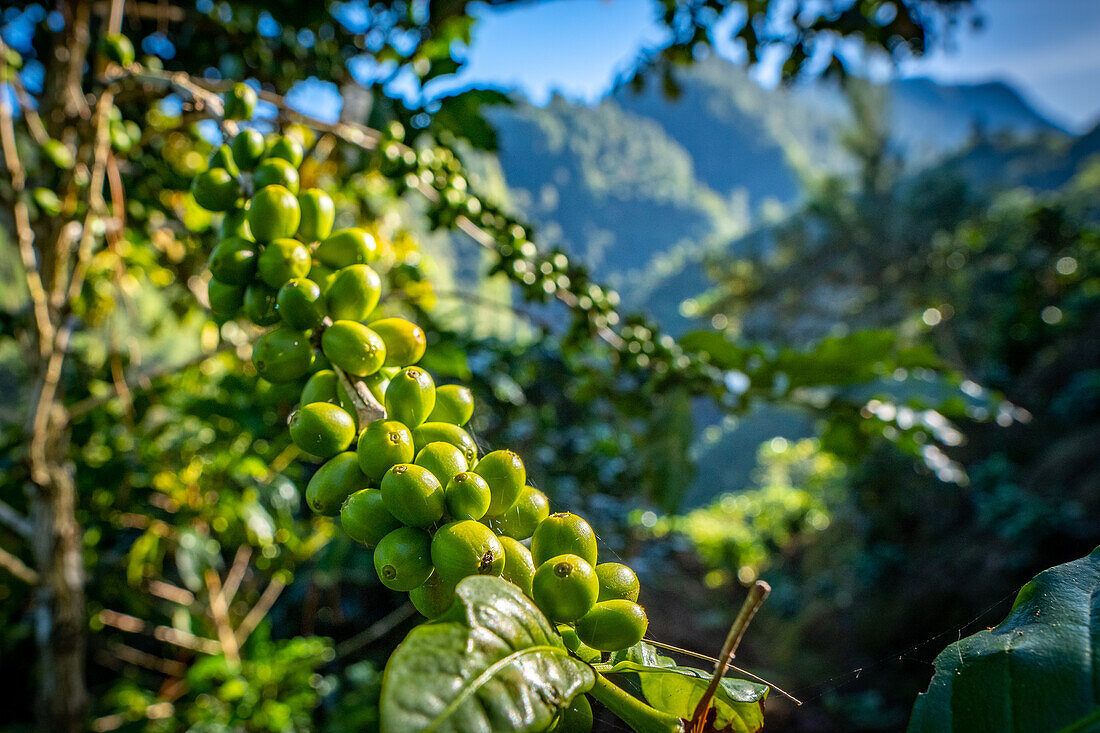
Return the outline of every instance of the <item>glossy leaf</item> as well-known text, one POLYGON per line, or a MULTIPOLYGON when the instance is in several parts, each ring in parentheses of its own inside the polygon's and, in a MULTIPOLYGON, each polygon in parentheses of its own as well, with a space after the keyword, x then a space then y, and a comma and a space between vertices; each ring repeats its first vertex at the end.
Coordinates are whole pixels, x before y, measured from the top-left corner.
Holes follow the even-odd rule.
POLYGON ((909 725, 909 733, 952 733, 994 731, 999 733, 1096 730, 1100 723, 1095 716, 1100 703, 1100 603, 1100 547, 1087 557, 1046 570, 1022 588, 1007 618, 1000 624, 948 646, 935 660, 935 673, 927 691, 918 697, 909 725))
POLYGON ((542 731, 576 695, 591 688, 595 679, 592 667, 570 656, 550 623, 516 586, 496 577, 472 576, 457 584, 455 605, 440 619, 413 629, 392 655, 386 667, 381 698, 382 730, 403 732, 424 731, 447 732, 542 731))

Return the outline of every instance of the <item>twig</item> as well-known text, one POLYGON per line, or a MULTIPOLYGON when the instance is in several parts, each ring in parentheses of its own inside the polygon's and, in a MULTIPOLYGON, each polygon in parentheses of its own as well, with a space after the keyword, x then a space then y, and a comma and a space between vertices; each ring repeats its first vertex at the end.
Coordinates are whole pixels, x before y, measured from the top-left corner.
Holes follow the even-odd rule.
POLYGON ((771 590, 770 586, 762 580, 758 580, 749 588, 749 593, 731 627, 718 658, 718 663, 711 681, 696 707, 689 727, 690 731, 703 731, 711 701, 749 624, 771 590))
MULTIPOLYGON (((25 187, 26 173, 18 154, 12 111, 6 95, 0 94, 0 137, 5 163, 10 175, 14 197, 12 208, 18 246, 36 322, 40 354, 45 357, 47 353, 47 344, 53 339, 53 328, 50 316, 47 297, 34 250, 34 232, 31 226, 28 207, 22 197, 25 187)), ((7 47, 0 40, 0 56, 6 58, 7 47)), ((5 61, 0 70, 8 71, 5 61)))
POLYGON ((0 522, 2 522, 22 537, 28 539, 32 536, 33 526, 29 518, 16 510, 4 501, 0 500, 0 522))
POLYGON ((248 567, 248 563, 252 554, 252 548, 248 545, 242 545, 236 552, 233 563, 227 575, 223 590, 223 593, 227 607, 231 606, 237 591, 243 579, 248 567))
POLYGON ((336 656, 343 657, 353 653, 369 645, 385 636, 402 623, 417 613, 411 603, 405 603, 356 635, 339 643, 336 648, 336 656))
POLYGON ((186 665, 178 661, 164 659, 121 643, 111 644, 110 650, 112 655, 118 660, 171 676, 180 676, 186 673, 186 665))
POLYGON ((40 580, 40 575, 17 557, 0 548, 0 566, 9 571, 12 575, 21 580, 29 585, 37 585, 40 580))
POLYGON ((377 400, 366 385, 359 378, 351 379, 337 366, 333 365, 333 370, 336 374, 342 386, 348 394, 356 410, 360 427, 386 417, 386 410, 377 400))
POLYGON ((112 627, 128 633, 143 634, 151 634, 155 639, 187 649, 213 655, 220 653, 222 648, 219 642, 209 639, 203 638, 182 630, 162 625, 152 627, 142 619, 133 616, 108 609, 103 609, 99 615, 99 619, 104 625, 112 627))
POLYGON ((280 577, 276 576, 270 582, 258 601, 244 618, 236 631, 236 641, 238 645, 243 645, 248 638, 270 610, 286 585, 280 577))
POLYGON ((149 583, 147 590, 152 594, 165 600, 185 606, 189 606, 193 604, 195 600, 194 594, 190 591, 171 584, 164 581, 154 580, 149 583))
MULTIPOLYGON (((680 653, 701 660, 710 662, 718 666, 719 660, 714 657, 648 638, 643 640, 650 645, 670 651, 680 653)), ((786 697, 800 707, 803 702, 773 683, 749 671, 730 663, 727 666, 729 671, 733 671, 744 675, 773 689, 786 697)))
POLYGON ((233 632, 228 615, 228 611, 222 591, 221 582, 216 572, 212 569, 208 569, 204 576, 209 598, 209 604, 210 612, 216 627, 223 652, 228 661, 235 665, 240 663, 239 648, 233 632))

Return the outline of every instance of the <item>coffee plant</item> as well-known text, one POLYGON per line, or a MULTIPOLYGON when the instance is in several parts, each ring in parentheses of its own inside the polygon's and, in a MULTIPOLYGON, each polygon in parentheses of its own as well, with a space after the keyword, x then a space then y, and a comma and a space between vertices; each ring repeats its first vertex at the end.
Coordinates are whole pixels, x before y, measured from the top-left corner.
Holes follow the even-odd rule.
MULTIPOLYGON (((197 205, 221 216, 217 241, 208 258, 207 302, 216 319, 245 318, 266 331, 253 344, 252 365, 269 382, 301 384, 301 398, 287 425, 290 437, 303 454, 320 464, 305 489, 308 506, 319 515, 337 516, 345 534, 372 549, 377 578, 390 590, 406 593, 417 611, 431 621, 413 630, 388 661, 382 689, 381 721, 384 731, 454 730, 590 731, 589 692, 638 731, 669 731, 736 722, 736 731, 758 729, 767 686, 723 678, 724 664, 715 676, 665 663, 643 639, 649 626, 636 574, 624 563, 600 560, 596 533, 582 517, 569 512, 550 513, 547 496, 528 484, 522 457, 507 449, 485 450, 464 427, 476 410, 471 390, 460 384, 439 384, 419 363, 429 348, 424 330, 409 319, 384 315, 386 268, 381 245, 366 227, 334 229, 335 204, 322 189, 299 190, 299 170, 307 152, 293 134, 264 134, 245 127, 213 153, 206 170, 194 177, 190 191, 197 205), (677 675, 684 680, 675 693, 636 699, 602 676, 627 672, 634 675, 677 675)), ((224 117, 248 119, 252 114, 256 96, 248 86, 236 85, 224 95, 224 117)), ((606 328, 609 304, 591 299, 580 312, 606 328)), ((564 273, 536 265, 546 294, 566 280, 564 273)))
MULTIPOLYGON (((321 122, 296 111, 273 91, 301 79, 301 68, 283 60, 307 39, 317 71, 334 77, 362 38, 328 24, 328 6, 196 4, 205 25, 186 28, 186 64, 215 57, 245 59, 264 86, 224 81, 249 75, 228 65, 201 79, 138 53, 122 30, 123 3, 69 3, 58 17, 41 14, 53 49, 39 106, 22 83, 20 53, 0 44, 4 83, 0 127, 8 179, 3 190, 28 287, 27 344, 36 386, 25 464, 35 530, 5 505, 2 521, 24 537, 37 536, 35 570, 4 551, 4 568, 33 588, 43 679, 39 692, 44 730, 80 730, 89 705, 83 676, 85 625, 81 535, 69 448, 73 420, 108 401, 100 389, 69 410, 61 371, 83 324, 98 324, 113 307, 103 285, 141 266, 157 285, 184 278, 264 382, 257 391, 283 390, 299 397, 286 429, 292 447, 268 470, 227 453, 216 469, 237 474, 243 506, 256 517, 266 510, 253 491, 261 476, 300 476, 307 506, 322 518, 303 530, 286 491, 266 534, 237 517, 195 515, 239 498, 196 490, 205 440, 229 441, 250 416, 166 432, 192 460, 185 481, 159 471, 161 511, 194 511, 195 525, 260 537, 257 566, 280 571, 246 613, 227 607, 247 572, 250 551, 240 552, 222 581, 218 544, 198 531, 124 513, 118 521, 145 524, 128 551, 127 582, 145 584, 174 542, 186 590, 157 581, 158 596, 188 608, 204 590, 205 610, 217 629, 217 640, 158 625, 155 638, 205 656, 189 667, 175 659, 153 668, 174 680, 156 695, 127 683, 114 692, 135 717, 105 716, 94 727, 105 731, 134 720, 166 720, 185 689, 216 702, 191 723, 277 730, 306 726, 324 686, 313 673, 334 654, 325 642, 253 640, 259 663, 238 653, 286 584, 295 560, 310 556, 336 521, 349 539, 373 549, 373 572, 425 618, 392 652, 381 678, 380 720, 383 731, 586 731, 594 725, 589 696, 635 731, 758 731, 771 684, 726 677, 731 657, 769 586, 757 580, 708 672, 681 665, 657 651, 668 646, 650 637, 637 574, 605 547, 579 513, 550 511, 548 496, 530 484, 521 450, 487 444, 468 426, 477 409, 471 389, 446 368, 460 339, 435 327, 414 294, 427 286, 426 273, 394 256, 384 225, 365 205, 372 187, 422 200, 413 213, 434 229, 462 231, 487 253, 490 273, 504 275, 530 303, 563 303, 568 319, 552 329, 567 380, 574 369, 599 376, 587 382, 634 416, 666 397, 707 398, 733 416, 765 401, 795 405, 822 419, 822 444, 841 459, 887 441, 951 481, 960 471, 940 448, 953 435, 950 421, 982 414, 1011 422, 1019 413, 993 393, 973 394, 934 354, 884 330, 831 337, 803 350, 748 343, 722 332, 698 331, 674 340, 647 317, 620 315, 618 297, 559 249, 539 247, 532 227, 479 194, 458 150, 490 133, 484 125, 461 126, 453 107, 500 99, 486 91, 435 110, 394 107, 370 112, 372 124, 321 122), (170 238, 131 247, 126 233, 168 221, 209 245, 199 258, 170 238), (904 410, 869 409, 885 375, 932 385, 905 398, 904 410), (335 155, 354 196, 306 184, 335 155), (287 32, 255 36, 265 13, 287 32), (154 247, 165 249, 174 271, 152 265, 154 247)), ((1062 694, 1097 654, 1091 605, 1097 581, 1095 555, 1041 576, 1025 588, 1005 625, 948 650, 913 720, 914 730, 975 729, 986 718, 968 702, 990 688, 1033 730, 1095 724, 1094 699, 1083 685, 1062 694), (1011 641, 1038 636, 1023 666, 1011 641), (1012 683, 1019 678, 1051 694, 1023 696, 1012 683), (1059 678, 1042 662, 1052 650, 1059 655, 1059 678), (1058 716, 1044 709, 1043 699, 1057 699, 1058 716)), ((390 23, 371 40, 376 58, 402 57, 424 82, 454 69, 447 40, 470 39, 465 6, 429 6, 425 17, 384 2, 372 7, 390 23)), ((113 469, 101 456, 125 441, 113 429, 117 414, 96 414, 86 451, 88 464, 113 469)), ((130 21, 158 23, 141 50, 166 40, 158 25, 187 15, 174 5, 140 4, 130 21)), ((142 619, 102 609, 93 622, 134 633, 149 631, 142 619)), ((115 359, 109 391, 126 394, 129 382, 115 359)), ((691 35, 670 47, 683 50, 702 27, 688 12, 691 35)), ((817 30, 846 36, 853 18, 817 30)), ((801 34, 791 72, 806 59, 801 34)), ((899 30, 876 26, 876 44, 899 30)), ((75 374, 77 383, 96 373, 101 363, 75 374)), ((1025 730, 1009 719, 999 729, 1025 730)))

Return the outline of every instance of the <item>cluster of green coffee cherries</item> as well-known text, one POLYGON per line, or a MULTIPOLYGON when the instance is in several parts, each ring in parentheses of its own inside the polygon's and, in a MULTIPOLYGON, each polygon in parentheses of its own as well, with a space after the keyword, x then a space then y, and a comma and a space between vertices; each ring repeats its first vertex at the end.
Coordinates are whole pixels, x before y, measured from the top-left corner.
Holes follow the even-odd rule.
POLYGON ((307 485, 306 500, 315 513, 336 516, 347 535, 374 549, 374 565, 381 582, 390 589, 407 592, 414 607, 427 618, 437 618, 453 604, 455 584, 470 575, 500 576, 518 586, 559 629, 568 647, 586 662, 635 644, 644 636, 649 621, 638 603, 639 581, 629 566, 615 562, 598 563, 596 536, 587 521, 572 513, 550 513, 547 495, 527 484, 525 465, 515 452, 500 449, 483 454, 465 427, 475 408, 470 390, 460 385, 436 385, 430 373, 416 365, 428 347, 423 329, 403 318, 371 318, 381 298, 381 278, 371 266, 380 257, 375 239, 364 228, 333 230, 336 209, 330 196, 317 189, 298 191, 302 146, 289 137, 266 138, 255 130, 244 130, 212 156, 208 170, 196 177, 191 191, 199 206, 225 214, 220 239, 210 255, 208 296, 212 311, 222 319, 244 315, 259 326, 276 326, 256 341, 252 361, 259 375, 276 384, 304 380, 300 403, 288 422, 291 439, 303 452, 323 463, 307 485))

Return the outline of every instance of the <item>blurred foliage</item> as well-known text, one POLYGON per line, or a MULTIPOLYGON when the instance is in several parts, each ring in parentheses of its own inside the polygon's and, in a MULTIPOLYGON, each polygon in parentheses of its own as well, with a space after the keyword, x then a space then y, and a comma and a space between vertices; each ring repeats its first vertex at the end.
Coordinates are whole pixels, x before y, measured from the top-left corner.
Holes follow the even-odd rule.
POLYGON ((833 507, 846 498, 845 465, 834 456, 821 450, 816 440, 805 439, 792 444, 778 436, 760 447, 752 483, 741 491, 721 495, 711 504, 683 515, 660 518, 641 516, 638 520, 658 537, 670 532, 682 533, 709 569, 704 581, 709 585, 718 586, 736 579, 745 585, 751 583, 770 567, 774 557, 797 551, 798 544, 814 542, 814 536, 829 527, 833 507))

